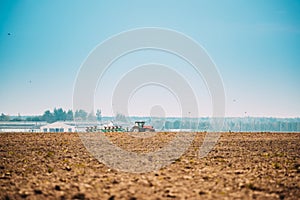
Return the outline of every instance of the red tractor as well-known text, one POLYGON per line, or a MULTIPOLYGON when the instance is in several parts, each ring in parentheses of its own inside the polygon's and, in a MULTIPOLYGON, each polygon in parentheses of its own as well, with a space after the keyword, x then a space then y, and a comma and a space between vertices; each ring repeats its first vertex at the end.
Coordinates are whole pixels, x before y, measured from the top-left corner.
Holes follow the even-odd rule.
POLYGON ((131 132, 153 132, 156 130, 152 127, 154 126, 148 126, 150 125, 146 126, 144 124, 146 123, 143 121, 136 121, 134 126, 131 128, 131 132))

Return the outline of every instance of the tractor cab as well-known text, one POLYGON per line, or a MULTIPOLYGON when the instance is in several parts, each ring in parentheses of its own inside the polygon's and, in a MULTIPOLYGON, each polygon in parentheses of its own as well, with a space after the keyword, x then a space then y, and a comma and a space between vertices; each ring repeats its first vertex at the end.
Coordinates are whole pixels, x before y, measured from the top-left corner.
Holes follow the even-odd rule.
POLYGON ((135 123, 135 127, 136 126, 140 128, 143 128, 145 123, 144 121, 136 121, 135 123))

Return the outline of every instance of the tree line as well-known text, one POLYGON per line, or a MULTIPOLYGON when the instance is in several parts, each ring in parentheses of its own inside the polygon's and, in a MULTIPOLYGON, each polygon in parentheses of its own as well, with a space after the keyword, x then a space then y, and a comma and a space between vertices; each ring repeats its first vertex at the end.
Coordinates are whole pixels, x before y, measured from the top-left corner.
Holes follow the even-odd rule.
POLYGON ((74 114, 72 110, 64 110, 61 108, 55 108, 52 112, 49 110, 44 111, 43 115, 33 116, 22 117, 20 114, 16 117, 10 117, 10 116, 3 113, 0 116, 0 121, 45 121, 49 123, 52 123, 58 121, 70 121, 74 120, 83 121, 89 120, 87 121, 101 121, 102 117, 100 108, 97 111, 95 115, 93 111, 89 113, 84 110, 80 109, 81 110, 76 110, 74 114))
MULTIPOLYGON (((222 129, 220 131, 246 132, 249 131, 273 131, 286 132, 290 131, 294 132, 295 131, 300 132, 300 118, 279 119, 273 118, 225 118, 222 129)), ((184 120, 165 121, 163 128, 166 129, 189 129, 201 131, 207 131, 211 129, 211 123, 209 119, 201 119, 200 117, 199 121, 190 120, 186 119, 184 120)), ((150 123, 155 126, 155 120, 150 123)))

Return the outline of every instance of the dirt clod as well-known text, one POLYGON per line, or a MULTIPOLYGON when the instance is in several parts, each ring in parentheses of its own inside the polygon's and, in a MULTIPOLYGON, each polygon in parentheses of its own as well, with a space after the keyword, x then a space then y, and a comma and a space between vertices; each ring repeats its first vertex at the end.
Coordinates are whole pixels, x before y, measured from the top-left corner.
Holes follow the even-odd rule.
POLYGON ((85 194, 81 193, 79 193, 75 195, 72 197, 72 199, 77 200, 84 200, 85 198, 85 194))

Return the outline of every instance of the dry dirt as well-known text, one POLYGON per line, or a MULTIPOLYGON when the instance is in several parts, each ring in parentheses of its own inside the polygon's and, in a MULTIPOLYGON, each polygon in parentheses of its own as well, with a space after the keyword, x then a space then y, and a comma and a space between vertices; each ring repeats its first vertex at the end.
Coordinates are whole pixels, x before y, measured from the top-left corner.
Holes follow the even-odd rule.
MULTIPOLYGON (((121 172, 109 168, 99 162, 87 151, 76 133, 0 133, 0 199, 126 199, 130 200, 139 199, 300 199, 300 133, 223 133, 217 145, 205 158, 199 159, 197 155, 199 147, 202 143, 205 133, 198 133, 192 145, 182 157, 170 165, 158 171, 144 174, 136 174, 121 172)), ((173 137, 175 133, 159 133, 151 139, 139 139, 128 137, 127 133, 109 133, 108 135, 114 143, 125 149, 141 153, 156 150, 162 147, 173 137)))

